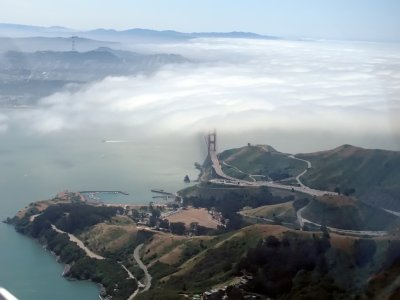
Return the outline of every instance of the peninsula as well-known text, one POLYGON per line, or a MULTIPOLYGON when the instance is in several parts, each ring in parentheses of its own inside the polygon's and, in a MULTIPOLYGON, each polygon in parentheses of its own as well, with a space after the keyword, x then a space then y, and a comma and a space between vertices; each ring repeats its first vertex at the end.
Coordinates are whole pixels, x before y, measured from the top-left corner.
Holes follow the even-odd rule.
POLYGON ((350 298, 369 299, 397 299, 400 289, 397 278, 400 261, 400 233, 399 229, 400 184, 393 184, 400 175, 398 166, 399 152, 379 150, 371 150, 345 145, 332 150, 308 154, 284 154, 267 145, 250 145, 217 153, 214 143, 216 136, 208 137, 208 156, 203 164, 195 164, 201 171, 199 183, 175 193, 168 193, 166 204, 130 205, 112 205, 94 201, 84 193, 64 191, 49 200, 32 203, 7 220, 17 231, 38 239, 66 265, 62 276, 80 280, 91 280, 101 285, 101 298, 107 299, 221 299, 226 296, 230 299, 244 299, 249 296, 258 299, 346 299, 350 298))

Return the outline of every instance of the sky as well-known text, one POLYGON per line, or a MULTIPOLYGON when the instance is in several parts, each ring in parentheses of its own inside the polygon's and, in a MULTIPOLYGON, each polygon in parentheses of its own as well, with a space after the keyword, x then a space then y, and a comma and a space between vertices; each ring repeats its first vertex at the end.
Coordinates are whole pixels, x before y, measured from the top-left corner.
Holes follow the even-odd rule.
POLYGON ((58 25, 78 29, 108 28, 123 29, 132 28, 169 29, 187 32, 200 31, 248 31, 264 34, 295 38, 344 39, 378 41, 400 41, 400 1, 396 0, 255 0, 153 0, 149 1, 125 0, 56 0, 0 0, 0 22, 45 26, 58 25))

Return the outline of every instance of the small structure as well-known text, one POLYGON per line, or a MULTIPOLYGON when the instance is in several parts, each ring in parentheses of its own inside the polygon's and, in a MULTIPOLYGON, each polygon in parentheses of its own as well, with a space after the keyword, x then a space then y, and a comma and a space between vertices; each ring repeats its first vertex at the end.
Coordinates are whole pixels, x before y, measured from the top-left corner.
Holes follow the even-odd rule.
POLYGON ((185 175, 184 180, 185 183, 190 183, 190 179, 188 175, 185 175))

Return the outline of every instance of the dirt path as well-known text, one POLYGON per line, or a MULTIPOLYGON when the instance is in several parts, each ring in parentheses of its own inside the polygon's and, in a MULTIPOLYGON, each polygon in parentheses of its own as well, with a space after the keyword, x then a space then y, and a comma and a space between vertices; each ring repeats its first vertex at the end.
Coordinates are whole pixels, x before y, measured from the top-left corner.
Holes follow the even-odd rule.
POLYGON ((137 288, 133 294, 127 299, 129 300, 133 300, 140 290, 140 288, 144 287, 144 286, 141 282, 137 280, 135 276, 127 269, 125 265, 121 264, 122 268, 128 273, 128 277, 135 280, 137 283, 137 288))
POLYGON ((149 290, 151 286, 151 282, 152 278, 147 269, 147 268, 141 260, 140 258, 140 254, 139 254, 141 249, 144 245, 145 244, 141 244, 137 246, 134 251, 134 258, 137 263, 139 266, 143 271, 145 275, 145 285, 143 290, 141 291, 143 292, 149 290))
POLYGON ((71 234, 66 232, 59 229, 54 225, 51 225, 51 226, 56 232, 69 235, 70 242, 71 241, 77 244, 81 249, 85 251, 86 255, 92 258, 101 260, 105 259, 105 258, 93 252, 84 245, 82 241, 75 236, 71 234))

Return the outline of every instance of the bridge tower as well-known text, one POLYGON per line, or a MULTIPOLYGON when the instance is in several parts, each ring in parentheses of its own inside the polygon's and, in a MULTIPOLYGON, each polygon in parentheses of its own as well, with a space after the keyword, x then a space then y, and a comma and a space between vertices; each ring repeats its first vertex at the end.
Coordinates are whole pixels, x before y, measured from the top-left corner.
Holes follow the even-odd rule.
POLYGON ((77 36, 71 36, 71 50, 72 52, 76 52, 76 39, 79 37, 77 36))
POLYGON ((217 151, 217 145, 216 147, 217 140, 216 131, 213 132, 208 134, 207 144, 208 146, 208 154, 210 154, 212 152, 216 153, 217 151))

